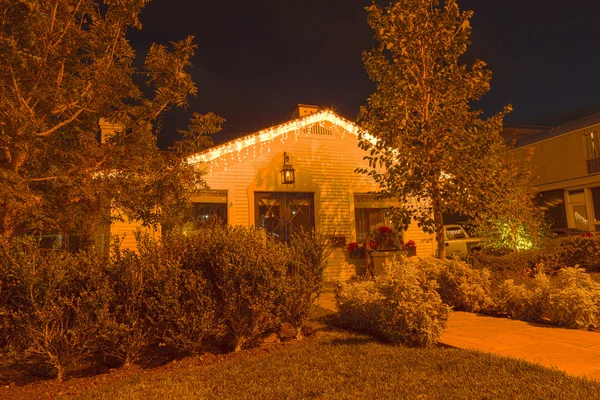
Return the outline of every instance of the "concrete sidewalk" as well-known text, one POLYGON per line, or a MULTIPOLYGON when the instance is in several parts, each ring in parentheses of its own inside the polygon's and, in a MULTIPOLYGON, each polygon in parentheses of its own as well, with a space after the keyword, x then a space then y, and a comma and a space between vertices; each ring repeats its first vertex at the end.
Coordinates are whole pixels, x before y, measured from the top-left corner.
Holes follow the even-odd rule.
MULTIPOLYGON (((522 359, 549 367, 554 367, 573 375, 577 375, 600 380, 600 333, 561 328, 536 324, 504 318, 489 317, 471 313, 461 312, 453 312, 448 321, 447 328, 440 339, 440 343, 454 347, 484 351, 504 356, 522 359)), ((332 291, 326 289, 317 301, 321 307, 335 311, 335 300, 332 291)))

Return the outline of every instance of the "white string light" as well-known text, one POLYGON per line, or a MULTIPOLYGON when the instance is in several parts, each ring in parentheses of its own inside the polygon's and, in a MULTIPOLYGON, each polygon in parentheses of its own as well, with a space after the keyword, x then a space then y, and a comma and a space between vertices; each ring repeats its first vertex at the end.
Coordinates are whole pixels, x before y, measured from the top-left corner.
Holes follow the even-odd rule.
MULTIPOLYGON (((304 129, 308 135, 311 124, 318 124, 323 127, 325 122, 330 122, 333 126, 342 128, 346 132, 358 136, 359 132, 359 127, 352 123, 336 115, 330 110, 323 110, 289 122, 270 128, 263 130, 228 143, 223 144, 189 157, 187 160, 189 164, 205 163, 227 155, 231 156, 233 162, 234 152, 238 152, 238 160, 242 150, 252 146, 254 155, 256 157, 256 145, 260 143, 260 153, 263 153, 263 143, 267 145, 267 150, 270 154, 270 142, 280 136, 283 140, 287 139, 288 133, 293 131, 297 142, 299 132, 304 129)), ((365 133, 365 137, 369 140, 375 140, 369 135, 365 133)), ((227 168, 227 163, 225 160, 225 168, 227 168)))

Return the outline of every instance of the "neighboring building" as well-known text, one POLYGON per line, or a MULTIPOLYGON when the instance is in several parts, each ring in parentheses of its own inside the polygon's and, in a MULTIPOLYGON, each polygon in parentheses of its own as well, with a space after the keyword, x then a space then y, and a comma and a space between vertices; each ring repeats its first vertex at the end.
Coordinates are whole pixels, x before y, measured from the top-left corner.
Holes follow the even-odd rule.
MULTIPOLYGON (((341 118, 329 110, 322 110, 315 106, 299 105, 293 120, 217 146, 190 158, 191 162, 206 170, 205 179, 212 191, 193 199, 193 214, 200 220, 215 214, 231 225, 257 226, 282 239, 288 239, 291 233, 302 228, 314 228, 319 232, 335 236, 338 245, 331 257, 325 279, 347 279, 357 272, 358 265, 365 260, 352 260, 346 246, 354 241, 362 244, 368 226, 385 222, 384 209, 391 204, 376 200, 368 193, 378 188, 369 176, 355 173, 355 168, 369 166, 363 158, 367 153, 358 147, 357 126, 341 118), (283 174, 290 175, 293 168, 294 184, 283 183, 283 174)), ((403 234, 404 241, 413 240, 417 243, 417 256, 433 255, 434 238, 413 224, 403 234)), ((114 230, 130 229, 121 223, 114 230)))
POLYGON ((517 138, 513 152, 517 159, 528 160, 534 168, 536 189, 541 193, 542 205, 547 209, 555 227, 567 227, 600 232, 600 112, 551 128, 517 138))

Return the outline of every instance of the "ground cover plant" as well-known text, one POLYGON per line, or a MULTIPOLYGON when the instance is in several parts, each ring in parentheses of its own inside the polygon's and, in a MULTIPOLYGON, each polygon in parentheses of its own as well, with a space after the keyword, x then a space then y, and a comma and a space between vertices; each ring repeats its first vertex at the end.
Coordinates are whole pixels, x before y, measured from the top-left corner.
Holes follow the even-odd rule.
MULTIPOLYGON (((314 319, 313 323, 320 324, 320 330, 308 340, 291 344, 277 344, 227 355, 185 359, 153 370, 117 370, 99 377, 68 380, 61 386, 62 398, 99 399, 160 399, 169 398, 252 399, 261 398, 412 399, 416 398, 445 399, 489 398, 534 399, 591 399, 600 397, 600 383, 572 376, 534 364, 481 352, 437 347, 429 348, 412 348, 387 344, 365 334, 353 333, 336 328, 334 323, 314 319)), ((59 390, 54 381, 45 386, 0 387, 0 395, 7 399, 33 398, 44 390, 59 390)), ((331 321, 331 317, 321 309, 317 313, 331 321)))

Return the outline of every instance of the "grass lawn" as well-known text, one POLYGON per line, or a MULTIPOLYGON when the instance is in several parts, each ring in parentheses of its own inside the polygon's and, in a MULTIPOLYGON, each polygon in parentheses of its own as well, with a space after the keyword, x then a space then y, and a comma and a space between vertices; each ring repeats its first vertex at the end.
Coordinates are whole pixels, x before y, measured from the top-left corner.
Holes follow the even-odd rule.
POLYGON ((327 327, 314 337, 297 344, 276 345, 257 351, 244 352, 213 364, 168 369, 159 373, 141 374, 84 391, 80 397, 84 399, 186 399, 199 398, 222 399, 299 399, 303 398, 368 399, 473 399, 521 398, 526 399, 600 399, 600 383, 569 376, 564 373, 528 363, 480 352, 446 348, 414 349, 389 345, 367 336, 327 327))

